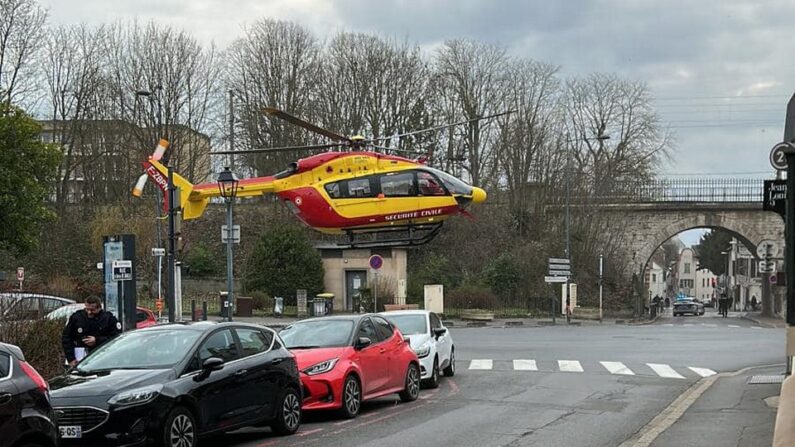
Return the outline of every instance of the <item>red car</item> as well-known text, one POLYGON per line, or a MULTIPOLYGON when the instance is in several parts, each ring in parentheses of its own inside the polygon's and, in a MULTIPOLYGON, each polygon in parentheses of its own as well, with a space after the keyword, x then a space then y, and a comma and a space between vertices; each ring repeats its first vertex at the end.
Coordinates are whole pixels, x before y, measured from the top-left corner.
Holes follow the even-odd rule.
MULTIPOLYGON (((86 306, 81 303, 76 303, 63 306, 47 314, 45 318, 52 320, 59 319, 68 319, 75 312, 82 309, 86 306)), ((151 310, 137 306, 136 311, 136 329, 139 329, 151 326, 157 324, 157 319, 155 315, 151 310)))
POLYGON ((296 357, 303 389, 303 411, 338 409, 344 417, 353 418, 359 413, 362 401, 397 393, 404 402, 417 400, 420 388, 420 372, 418 358, 399 330, 379 315, 367 314, 362 315, 323 317, 300 321, 286 327, 279 333, 285 344, 296 357))

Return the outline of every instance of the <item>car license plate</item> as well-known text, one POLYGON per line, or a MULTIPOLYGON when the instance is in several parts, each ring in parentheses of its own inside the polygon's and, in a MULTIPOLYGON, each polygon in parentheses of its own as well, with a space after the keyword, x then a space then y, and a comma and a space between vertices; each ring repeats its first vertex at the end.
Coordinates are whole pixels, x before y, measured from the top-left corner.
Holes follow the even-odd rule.
POLYGON ((79 426, 59 426, 59 433, 61 438, 68 439, 74 439, 82 437, 82 427, 78 425, 79 426))

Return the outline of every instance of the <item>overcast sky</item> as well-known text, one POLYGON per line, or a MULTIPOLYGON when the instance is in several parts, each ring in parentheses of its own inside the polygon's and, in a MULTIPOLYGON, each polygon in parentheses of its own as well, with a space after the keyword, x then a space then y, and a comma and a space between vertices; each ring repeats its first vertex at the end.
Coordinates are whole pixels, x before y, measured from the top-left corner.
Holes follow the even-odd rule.
POLYGON ((648 83, 655 98, 655 104, 664 122, 676 133, 676 149, 673 161, 662 169, 663 173, 674 175, 701 173, 757 176, 772 175, 768 159, 769 149, 782 139, 786 105, 795 88, 795 69, 791 48, 795 0, 566 0, 561 2, 526 0, 211 0, 39 0, 50 12, 51 24, 107 23, 120 19, 154 20, 186 29, 203 42, 214 42, 222 48, 239 36, 244 25, 262 17, 289 20, 304 26, 321 39, 340 31, 360 31, 413 42, 430 52, 446 39, 469 38, 504 45, 513 55, 559 65, 564 76, 609 72, 648 83))

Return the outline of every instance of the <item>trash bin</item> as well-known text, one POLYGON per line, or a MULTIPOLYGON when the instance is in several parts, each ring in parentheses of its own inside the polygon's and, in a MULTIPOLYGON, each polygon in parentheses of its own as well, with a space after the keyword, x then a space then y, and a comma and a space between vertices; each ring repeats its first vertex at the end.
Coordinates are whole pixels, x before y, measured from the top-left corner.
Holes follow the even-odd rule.
POLYGON ((284 310, 284 306, 283 297, 274 297, 274 306, 273 313, 274 317, 281 317, 283 314, 284 310))
POLYGON ((322 299, 324 303, 324 315, 330 315, 333 310, 333 302, 335 295, 332 293, 327 292, 316 295, 316 299, 322 299))
POLYGON ((244 297, 240 296, 235 299, 236 303, 234 315, 242 317, 253 317, 253 298, 249 297, 244 297))
POLYGON ((312 315, 316 317, 326 316, 326 306, 324 298, 317 297, 312 301, 312 315))

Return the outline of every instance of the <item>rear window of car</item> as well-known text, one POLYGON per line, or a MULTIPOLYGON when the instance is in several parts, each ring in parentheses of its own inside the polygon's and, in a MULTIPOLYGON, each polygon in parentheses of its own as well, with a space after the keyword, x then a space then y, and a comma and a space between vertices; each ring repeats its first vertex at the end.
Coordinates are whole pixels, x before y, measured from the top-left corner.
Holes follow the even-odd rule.
POLYGON ((5 379, 9 375, 10 367, 10 362, 11 360, 9 355, 5 353, 0 353, 0 380, 5 379))

